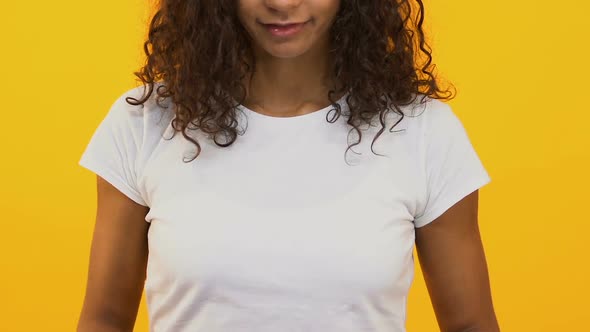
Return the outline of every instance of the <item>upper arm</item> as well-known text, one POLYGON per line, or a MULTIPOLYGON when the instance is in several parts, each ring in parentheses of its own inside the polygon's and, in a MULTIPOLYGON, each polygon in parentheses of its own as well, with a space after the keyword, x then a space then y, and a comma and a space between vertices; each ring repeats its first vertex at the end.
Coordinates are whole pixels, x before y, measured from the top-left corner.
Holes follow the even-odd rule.
POLYGON ((147 232, 150 224, 144 221, 149 208, 138 204, 122 193, 101 177, 97 175, 97 213, 91 247, 86 292, 83 306, 78 326, 78 331, 89 331, 97 324, 101 324, 126 331, 132 331, 144 287, 148 251, 147 240, 147 232))
POLYGON ((425 281, 441 331, 462 331, 468 328, 480 328, 476 331, 499 331, 493 307, 486 261, 478 225, 478 191, 477 189, 459 201, 430 223, 415 230, 416 234, 416 248, 425 281))

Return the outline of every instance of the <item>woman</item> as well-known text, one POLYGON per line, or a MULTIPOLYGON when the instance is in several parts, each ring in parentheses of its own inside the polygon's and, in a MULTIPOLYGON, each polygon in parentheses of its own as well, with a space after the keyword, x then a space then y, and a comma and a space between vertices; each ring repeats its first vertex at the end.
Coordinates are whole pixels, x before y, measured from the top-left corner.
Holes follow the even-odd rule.
POLYGON ((137 74, 144 86, 126 92, 115 102, 90 141, 79 163, 98 175, 98 204, 86 295, 77 331, 132 331, 145 285, 151 332, 223 332, 351 331, 405 332, 407 294, 414 275, 413 248, 415 244, 441 331, 498 331, 490 293, 486 264, 477 224, 478 188, 491 181, 459 120, 443 99, 452 96, 439 88, 422 30, 423 4, 400 0, 214 0, 162 0, 150 24, 146 64, 137 74))

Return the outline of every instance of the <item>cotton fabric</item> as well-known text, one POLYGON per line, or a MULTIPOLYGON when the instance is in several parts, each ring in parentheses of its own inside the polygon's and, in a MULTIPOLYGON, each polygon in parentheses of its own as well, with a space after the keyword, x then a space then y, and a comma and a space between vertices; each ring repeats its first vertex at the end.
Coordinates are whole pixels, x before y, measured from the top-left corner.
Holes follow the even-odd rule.
POLYGON ((335 113, 332 106, 300 116, 282 118, 263 115, 241 105, 236 109, 243 133, 230 147, 220 148, 199 131, 190 133, 202 146, 201 154, 192 162, 182 162, 193 157, 196 147, 179 133, 172 135, 173 106, 169 104, 157 105, 153 95, 143 107, 126 104, 125 97, 141 97, 144 88, 139 87, 123 93, 114 103, 94 132, 79 162, 81 166, 102 177, 136 203, 150 208, 144 222, 151 223, 148 234, 149 254, 145 287, 151 332, 405 332, 407 295, 414 276, 413 252, 416 228, 429 224, 462 198, 491 181, 461 122, 449 105, 435 99, 402 107, 406 115, 391 133, 389 129, 401 116, 388 113, 386 129, 373 145, 374 155, 370 144, 381 126, 377 120, 370 126, 363 127, 361 143, 345 153, 348 143, 356 141, 356 135, 346 123, 348 105, 344 97, 337 102, 344 114, 333 124, 325 120, 335 113))

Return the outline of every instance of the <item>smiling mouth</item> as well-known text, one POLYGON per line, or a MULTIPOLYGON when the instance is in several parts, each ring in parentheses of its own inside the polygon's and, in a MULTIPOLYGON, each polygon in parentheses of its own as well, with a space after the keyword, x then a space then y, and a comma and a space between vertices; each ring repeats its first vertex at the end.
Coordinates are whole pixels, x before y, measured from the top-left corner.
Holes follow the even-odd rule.
POLYGON ((261 23, 272 36, 277 37, 283 38, 295 36, 297 34, 304 28, 309 21, 304 22, 296 23, 291 23, 283 24, 285 23, 274 24, 276 23, 267 24, 261 23))
POLYGON ((294 22, 292 23, 263 23, 263 25, 275 26, 284 27, 294 25, 303 24, 307 22, 294 22))

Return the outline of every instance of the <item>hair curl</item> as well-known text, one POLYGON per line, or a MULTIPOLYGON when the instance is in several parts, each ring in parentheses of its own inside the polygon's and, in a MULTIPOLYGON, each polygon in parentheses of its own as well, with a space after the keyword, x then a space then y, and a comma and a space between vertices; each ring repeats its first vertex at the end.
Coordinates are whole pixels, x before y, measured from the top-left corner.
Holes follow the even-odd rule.
MULTIPOLYGON (((228 91, 245 91, 242 80, 256 68, 248 34, 237 18, 237 0, 160 0, 150 21, 147 39, 144 43, 145 63, 135 74, 144 84, 144 94, 139 100, 128 96, 126 100, 131 105, 143 105, 156 89, 158 103, 169 97, 175 107, 175 117, 172 122, 174 133, 179 132, 198 148, 193 161, 201 152, 201 145, 187 133, 189 124, 193 124, 221 147, 229 146, 236 140, 238 133, 235 107, 244 100, 234 100, 228 91), (227 138, 225 142, 218 142, 219 134, 227 138)), ((423 29, 424 7, 422 0, 343 0, 330 32, 332 61, 331 74, 344 85, 336 91, 330 89, 328 96, 337 114, 326 121, 333 122, 341 115, 340 107, 331 96, 335 93, 350 92, 346 99, 350 112, 347 122, 358 135, 358 140, 349 146, 345 152, 361 142, 362 136, 359 124, 370 122, 377 114, 382 127, 373 140, 371 147, 384 130, 386 113, 393 110, 401 116, 390 130, 403 120, 404 114, 400 107, 414 102, 419 95, 436 99, 447 100, 455 98, 450 89, 442 90, 434 73, 435 66, 432 62, 432 51, 427 43, 423 29)))

